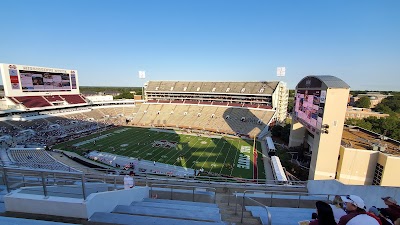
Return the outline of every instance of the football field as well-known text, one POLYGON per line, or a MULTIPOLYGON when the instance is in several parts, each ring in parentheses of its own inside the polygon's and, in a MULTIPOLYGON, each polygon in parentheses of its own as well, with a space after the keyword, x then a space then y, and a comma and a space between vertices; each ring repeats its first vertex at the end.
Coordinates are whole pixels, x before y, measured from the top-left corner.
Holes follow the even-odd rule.
POLYGON ((264 167, 262 161, 261 147, 259 142, 256 142, 257 156, 253 151, 253 141, 237 138, 218 136, 207 137, 194 134, 179 134, 172 130, 161 130, 145 128, 131 127, 122 127, 95 134, 56 145, 53 149, 61 149, 81 153, 88 150, 96 150, 102 152, 108 152, 119 155, 144 159, 189 168, 198 169, 203 168, 204 172, 208 172, 213 175, 222 175, 253 179, 255 175, 254 170, 258 171, 258 179, 265 179, 264 167), (256 155, 257 162, 253 161, 256 155))

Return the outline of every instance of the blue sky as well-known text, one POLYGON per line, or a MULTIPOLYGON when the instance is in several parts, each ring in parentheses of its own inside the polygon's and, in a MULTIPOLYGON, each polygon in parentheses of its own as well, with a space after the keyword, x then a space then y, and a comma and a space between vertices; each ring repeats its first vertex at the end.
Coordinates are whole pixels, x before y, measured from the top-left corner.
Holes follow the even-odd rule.
POLYGON ((78 69, 80 85, 107 86, 141 86, 144 81, 138 79, 137 71, 146 70, 146 80, 250 81, 277 80, 276 67, 284 65, 287 69, 285 80, 292 89, 305 75, 316 74, 327 74, 337 76, 345 81, 355 90, 400 90, 400 0, 379 1, 317 0, 313 1, 303 0, 282 1, 222 0, 145 0, 141 1, 127 0, 104 1, 100 0, 59 0, 45 1, 41 0, 11 1, 3 0, 0 16, 3 26, 0 42, 0 62, 71 69, 78 69))

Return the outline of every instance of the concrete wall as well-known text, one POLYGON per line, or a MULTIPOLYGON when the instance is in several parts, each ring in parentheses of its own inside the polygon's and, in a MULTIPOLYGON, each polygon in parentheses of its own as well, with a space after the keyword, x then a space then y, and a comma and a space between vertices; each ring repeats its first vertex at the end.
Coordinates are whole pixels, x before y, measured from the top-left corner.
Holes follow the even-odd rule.
POLYGON ((386 207, 381 199, 381 197, 391 196, 400 202, 400 187, 386 187, 371 185, 345 185, 338 181, 334 180, 310 180, 307 184, 308 192, 312 194, 322 194, 345 195, 349 195, 351 194, 360 196, 365 202, 367 208, 372 206, 381 207, 386 207))
POLYGON ((53 196, 45 197, 42 195, 20 193, 22 189, 15 190, 4 197, 4 200, 6 211, 48 215, 68 217, 88 219, 94 212, 110 212, 114 209, 116 205, 128 205, 133 201, 140 201, 144 198, 149 197, 149 191, 148 187, 136 187, 128 190, 110 191, 108 192, 92 193, 85 201, 81 198, 70 198, 53 196))
POLYGON ((98 193, 93 194, 88 197, 86 203, 85 202, 87 213, 87 218, 90 218, 91 215, 96 212, 110 212, 118 205, 130 205, 134 201, 141 201, 145 198, 149 197, 149 187, 135 187, 128 190, 122 190, 106 192, 98 193))
POLYGON ((338 159, 342 136, 349 92, 349 89, 327 89, 326 99, 322 124, 325 125, 329 125, 328 134, 324 133, 316 134, 314 136, 314 142, 312 148, 313 149, 311 158, 309 178, 317 180, 322 179, 334 179, 337 167, 337 159, 338 159))
POLYGON ((344 148, 342 145, 340 148, 340 157, 339 164, 337 172, 337 179, 341 182, 345 184, 367 185, 371 185, 373 180, 375 170, 377 161, 379 156, 379 152, 367 150, 354 149, 348 148, 344 148))
POLYGON ((400 185, 399 170, 400 172, 400 157, 386 155, 381 153, 379 153, 379 157, 378 162, 383 162, 385 163, 380 163, 383 167, 384 168, 382 176, 381 184, 379 185, 384 186, 390 186, 399 187, 400 185))
POLYGON ((40 214, 58 216, 80 218, 87 218, 86 206, 84 204, 83 199, 73 198, 58 197, 52 196, 46 198, 42 195, 26 194, 18 193, 19 190, 16 190, 5 196, 4 199, 5 207, 6 211, 15 212, 19 212, 35 214, 40 214))
POLYGON ((305 135, 306 129, 301 123, 294 119, 292 119, 291 130, 289 138, 289 147, 294 147, 302 145, 304 141, 304 137, 305 135))

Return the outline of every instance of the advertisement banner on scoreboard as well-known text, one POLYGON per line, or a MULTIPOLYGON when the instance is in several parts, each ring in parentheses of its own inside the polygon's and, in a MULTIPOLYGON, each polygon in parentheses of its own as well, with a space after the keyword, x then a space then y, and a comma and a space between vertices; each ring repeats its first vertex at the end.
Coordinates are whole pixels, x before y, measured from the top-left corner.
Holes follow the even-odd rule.
POLYGON ((49 94, 57 94, 58 91, 61 94, 79 94, 79 88, 77 78, 77 70, 72 70, 31 66, 8 64, 0 64, 0 70, 3 82, 5 94, 7 96, 27 96, 49 94))

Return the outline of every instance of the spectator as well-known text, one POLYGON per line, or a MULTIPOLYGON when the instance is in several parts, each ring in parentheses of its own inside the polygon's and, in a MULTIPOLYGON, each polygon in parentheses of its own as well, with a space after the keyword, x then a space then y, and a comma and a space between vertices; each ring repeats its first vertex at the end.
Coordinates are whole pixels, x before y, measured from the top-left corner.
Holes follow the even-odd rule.
POLYGON ((135 185, 134 179, 134 175, 133 170, 132 172, 131 170, 129 175, 125 175, 124 180, 124 189, 126 190, 134 187, 135 185))
POLYGON ((389 218, 393 223, 398 219, 400 218, 400 207, 398 204, 397 206, 397 201, 393 198, 389 196, 381 199, 385 202, 384 203, 389 207, 387 208, 383 208, 379 209, 382 215, 389 218))
POLYGON ((343 216, 340 220, 338 224, 339 225, 379 225, 379 222, 374 218, 368 215, 365 210, 365 204, 363 200, 358 196, 354 195, 349 195, 345 196, 342 196, 342 199, 346 206, 347 215, 343 216))
POLYGON ((336 195, 332 203, 334 203, 329 205, 333 208, 332 209, 336 224, 337 223, 338 223, 341 217, 346 215, 346 213, 343 208, 343 202, 340 196, 338 195, 336 195))
POLYGON ((378 218, 379 218, 380 222, 380 224, 385 225, 392 225, 394 224, 390 221, 391 220, 387 218, 382 215, 378 209, 374 206, 370 208, 369 207, 368 213, 369 211, 370 215, 372 214, 378 218))
POLYGON ((312 221, 311 221, 309 225, 336 225, 336 224, 332 210, 331 206, 330 205, 326 203, 321 201, 317 201, 316 203, 317 213, 317 219, 312 221))

